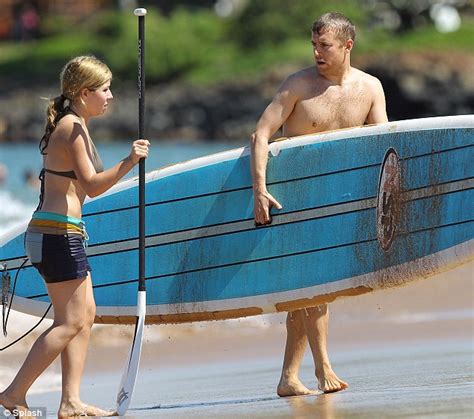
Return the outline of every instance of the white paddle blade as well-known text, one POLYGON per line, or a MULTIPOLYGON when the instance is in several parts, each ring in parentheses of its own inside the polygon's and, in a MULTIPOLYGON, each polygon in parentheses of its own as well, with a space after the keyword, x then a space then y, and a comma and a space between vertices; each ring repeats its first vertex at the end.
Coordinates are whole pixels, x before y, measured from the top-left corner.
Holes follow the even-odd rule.
POLYGON ((133 343, 130 351, 122 378, 117 396, 116 405, 116 411, 120 416, 124 415, 127 411, 131 401, 138 373, 141 354, 144 331, 146 311, 146 291, 138 291, 137 312, 137 318, 133 343))

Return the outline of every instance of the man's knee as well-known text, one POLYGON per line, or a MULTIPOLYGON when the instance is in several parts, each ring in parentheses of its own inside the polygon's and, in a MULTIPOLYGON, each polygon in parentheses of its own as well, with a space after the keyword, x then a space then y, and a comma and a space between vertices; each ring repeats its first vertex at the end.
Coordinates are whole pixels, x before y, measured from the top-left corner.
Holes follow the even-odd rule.
POLYGON ((303 310, 294 310, 296 311, 288 312, 286 323, 287 327, 291 328, 295 328, 302 327, 303 325, 303 310))
POLYGON ((327 314, 328 312, 328 306, 327 304, 323 304, 318 306, 310 307, 304 309, 307 315, 311 316, 315 316, 319 317, 327 314))

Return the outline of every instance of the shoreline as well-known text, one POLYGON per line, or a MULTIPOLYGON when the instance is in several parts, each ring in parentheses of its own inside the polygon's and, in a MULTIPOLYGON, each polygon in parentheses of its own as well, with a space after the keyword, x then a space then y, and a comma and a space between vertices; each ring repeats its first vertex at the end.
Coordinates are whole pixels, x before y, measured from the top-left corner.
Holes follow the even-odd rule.
MULTIPOLYGON (((332 302, 329 336, 329 352, 333 368, 339 376, 350 383, 349 389, 335 394, 282 398, 276 396, 285 342, 285 313, 244 319, 177 325, 155 325, 146 327, 138 380, 128 417, 214 417, 322 417, 326 419, 372 417, 391 414, 397 417, 412 417, 418 414, 436 418, 457 417, 471 417, 472 393, 469 384, 474 372, 471 355, 474 329, 472 263, 433 278, 418 281, 406 286, 332 302)), ((132 340, 133 326, 100 326, 94 328, 82 385, 83 400, 109 409, 114 406, 118 386, 132 340)), ((60 365, 58 359, 33 386, 29 398, 30 406, 47 406, 49 417, 54 417, 59 402, 61 385, 60 365)), ((27 347, 2 354, 0 389, 13 377, 27 353, 27 347)), ((308 348, 302 363, 301 380, 310 388, 316 387, 311 356, 308 348)))
MULTIPOLYGON (((387 345, 410 341, 428 342, 434 340, 460 340, 474 338, 474 305, 471 298, 474 294, 473 271, 474 264, 470 263, 431 278, 418 280, 404 286, 338 300, 330 304, 329 351, 367 346, 387 345)), ((143 352, 145 361, 158 348, 164 351, 161 359, 166 359, 168 364, 193 363, 202 358, 207 362, 211 357, 201 355, 209 348, 213 353, 212 357, 223 359, 230 356, 249 356, 254 353, 271 353, 282 358, 286 333, 285 326, 286 313, 278 313, 232 320, 160 325, 146 325, 143 352), (188 355, 190 346, 194 350, 188 355)), ((100 360, 96 367, 115 369, 115 362, 104 355, 111 351, 125 358, 133 337, 134 327, 119 325, 95 325, 92 331, 89 360, 92 366, 95 360, 100 360)), ((3 366, 19 363, 38 335, 48 327, 51 321, 45 320, 39 328, 22 342, 2 353, 3 366)), ((4 346, 27 330, 39 319, 11 311, 9 326, 9 338, 2 340, 0 346, 4 346)))
MULTIPOLYGON (((198 86, 184 82, 150 85, 147 89, 147 136, 155 140, 166 139, 186 139, 190 141, 241 141, 250 137, 260 116, 281 84, 289 74, 301 68, 295 64, 285 65, 279 67, 256 78, 245 80, 234 80, 209 86, 198 86)), ((407 52, 394 55, 387 54, 358 56, 354 58, 354 66, 380 79, 385 91, 389 121, 437 116, 457 115, 474 113, 474 76, 465 69, 474 67, 474 55, 468 55, 457 52, 448 55, 437 52, 407 52)), ((48 102, 44 98, 54 97, 60 93, 56 84, 44 85, 32 85, 0 91, 0 144, 19 140, 37 142, 44 132, 45 111, 48 102)), ((136 86, 130 83, 111 85, 116 99, 111 102, 111 111, 98 121, 91 121, 92 137, 104 140, 134 138, 136 134, 136 112, 129 111, 136 108, 136 86)))
MULTIPOLYGON (((473 412, 470 379, 473 375, 472 360, 469 371, 472 348, 470 340, 446 341, 441 338, 428 341, 404 341, 394 345, 364 346, 331 350, 332 365, 337 374, 350 384, 347 390, 331 394, 316 393, 310 396, 278 398, 276 390, 281 370, 283 342, 278 342, 279 350, 275 351, 275 342, 263 337, 251 340, 251 347, 246 346, 250 339, 241 339, 238 347, 226 347, 225 356, 196 360, 196 355, 203 349, 199 346, 179 345, 187 349, 187 362, 178 354, 180 361, 171 363, 166 353, 157 349, 151 351, 145 347, 135 390, 127 417, 132 418, 176 417, 183 418, 195 417, 214 418, 254 417, 258 418, 321 417, 325 419, 373 417, 392 417, 469 418, 473 412)), ((98 368, 89 361, 82 382, 82 398, 85 402, 105 408, 113 408, 125 362, 128 348, 124 348, 121 352, 113 351, 106 354, 108 360, 115 359, 116 368, 105 370, 102 362, 98 368)), ((60 398, 59 371, 49 378, 49 388, 31 393, 28 399, 31 406, 46 406, 49 417, 55 417, 60 398)), ((300 378, 308 388, 316 389, 313 364, 308 351, 303 359, 300 378)), ((218 348, 212 348, 207 355, 224 352, 218 348)), ((89 355, 89 359, 100 354, 92 351, 89 355)))

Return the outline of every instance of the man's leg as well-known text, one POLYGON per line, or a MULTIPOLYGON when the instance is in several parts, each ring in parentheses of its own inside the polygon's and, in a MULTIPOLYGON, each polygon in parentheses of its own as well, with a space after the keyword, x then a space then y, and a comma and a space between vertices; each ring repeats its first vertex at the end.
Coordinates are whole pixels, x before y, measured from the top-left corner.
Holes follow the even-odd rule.
POLYGON ((319 388, 324 392, 335 392, 349 387, 347 383, 339 379, 332 369, 327 352, 327 341, 329 317, 328 305, 324 304, 316 307, 312 307, 305 310, 307 315, 303 316, 303 318, 306 334, 309 342, 313 357, 315 366, 315 371, 319 384, 319 388))
POLYGON ((299 371, 302 359, 306 348, 307 340, 303 316, 305 315, 302 309, 288 313, 286 321, 287 336, 284 359, 281 378, 277 388, 277 394, 281 397, 313 394, 315 393, 304 386, 299 379, 299 371))

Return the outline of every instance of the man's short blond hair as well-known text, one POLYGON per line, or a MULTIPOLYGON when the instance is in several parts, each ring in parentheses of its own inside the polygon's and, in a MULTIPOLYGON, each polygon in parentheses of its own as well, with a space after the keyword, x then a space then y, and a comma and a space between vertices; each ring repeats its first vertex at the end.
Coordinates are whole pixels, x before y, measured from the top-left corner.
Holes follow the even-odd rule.
POLYGON ((355 32, 355 27, 351 20, 342 14, 335 12, 330 12, 332 13, 327 13, 321 16, 313 23, 312 28, 312 32, 319 35, 326 30, 332 30, 340 41, 344 42, 350 39, 355 40, 356 33, 355 32))

